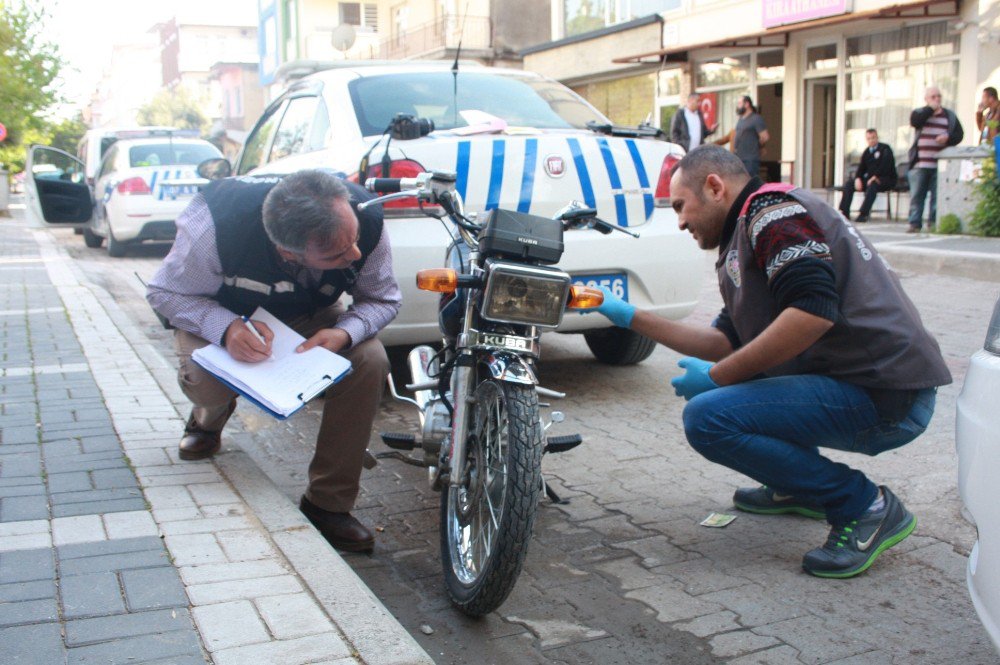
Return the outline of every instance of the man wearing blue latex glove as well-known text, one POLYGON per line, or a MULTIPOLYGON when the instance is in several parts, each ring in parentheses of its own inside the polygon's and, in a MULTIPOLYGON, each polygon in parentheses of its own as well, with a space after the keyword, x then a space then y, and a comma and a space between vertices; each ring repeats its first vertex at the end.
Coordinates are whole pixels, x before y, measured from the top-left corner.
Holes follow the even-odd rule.
POLYGON ((697 358, 685 357, 678 362, 679 367, 686 369, 686 373, 671 380, 671 384, 675 389, 675 394, 688 400, 702 393, 719 387, 710 376, 710 370, 715 364, 697 358))
POLYGON ((581 313, 592 311, 596 311, 602 314, 606 317, 616 326, 623 328, 629 328, 636 310, 635 306, 628 303, 617 297, 606 287, 600 287, 600 289, 604 294, 604 300, 601 306, 597 308, 580 310, 581 313))
POLYGON ((763 486, 738 489, 733 500, 738 509, 763 514, 797 513, 828 520, 832 528, 825 544, 808 552, 801 563, 808 573, 822 577, 851 577, 865 571, 882 551, 900 542, 913 531, 917 520, 888 488, 877 486, 861 472, 820 455, 820 446, 873 455, 910 443, 925 430, 934 410, 936 387, 952 381, 939 349, 887 263, 847 219, 811 193, 786 184, 765 184, 748 174, 739 159, 722 148, 706 145, 694 149, 672 169, 670 199, 682 230, 688 230, 703 249, 719 249, 716 271, 724 306, 709 328, 667 320, 631 307, 624 318, 627 305, 608 292, 599 311, 615 322, 690 357, 679 361, 687 373, 672 380, 677 394, 689 400, 683 415, 686 438, 702 456, 756 479, 763 486))

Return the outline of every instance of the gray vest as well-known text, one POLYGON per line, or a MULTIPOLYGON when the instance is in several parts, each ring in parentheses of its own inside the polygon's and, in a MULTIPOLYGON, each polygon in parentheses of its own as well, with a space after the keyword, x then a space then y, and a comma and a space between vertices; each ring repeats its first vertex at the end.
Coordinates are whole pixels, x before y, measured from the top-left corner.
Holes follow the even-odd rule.
POLYGON ((769 184, 752 193, 744 205, 732 237, 716 264, 721 293, 741 343, 746 344, 764 331, 780 313, 768 289, 767 276, 754 260, 747 211, 753 198, 761 193, 781 191, 800 203, 824 233, 832 259, 840 305, 840 318, 823 337, 798 356, 767 371, 768 376, 812 374, 824 375, 867 388, 886 389, 920 389, 948 384, 952 380, 937 343, 923 326, 916 308, 904 292, 897 276, 869 242, 841 215, 810 192, 789 185, 769 184))

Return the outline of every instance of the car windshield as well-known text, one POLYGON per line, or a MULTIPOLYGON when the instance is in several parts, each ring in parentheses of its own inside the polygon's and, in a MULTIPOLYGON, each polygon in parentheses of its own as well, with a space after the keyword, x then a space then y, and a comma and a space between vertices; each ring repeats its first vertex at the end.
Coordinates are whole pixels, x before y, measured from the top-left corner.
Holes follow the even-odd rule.
POLYGON ((148 145, 137 145, 129 148, 129 162, 131 167, 140 167, 174 165, 195 165, 207 159, 220 157, 219 151, 209 144, 177 143, 163 143, 148 145))
POLYGON ((508 125, 538 128, 585 128, 587 121, 603 123, 608 121, 562 84, 542 79, 481 73, 460 72, 456 75, 446 71, 382 75, 358 78, 348 85, 362 134, 368 136, 382 133, 397 112, 432 119, 436 129, 451 129, 468 125, 456 111, 477 110, 502 118, 508 125))

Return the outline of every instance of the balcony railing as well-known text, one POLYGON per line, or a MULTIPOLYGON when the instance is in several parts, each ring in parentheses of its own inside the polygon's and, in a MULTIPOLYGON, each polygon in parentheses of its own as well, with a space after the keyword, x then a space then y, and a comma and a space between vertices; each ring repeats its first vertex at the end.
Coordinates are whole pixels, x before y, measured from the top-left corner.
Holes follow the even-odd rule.
POLYGON ((432 54, 437 50, 457 49, 460 39, 463 50, 480 50, 492 48, 492 24, 489 17, 455 17, 449 16, 401 33, 380 42, 378 58, 387 59, 403 59, 432 54))

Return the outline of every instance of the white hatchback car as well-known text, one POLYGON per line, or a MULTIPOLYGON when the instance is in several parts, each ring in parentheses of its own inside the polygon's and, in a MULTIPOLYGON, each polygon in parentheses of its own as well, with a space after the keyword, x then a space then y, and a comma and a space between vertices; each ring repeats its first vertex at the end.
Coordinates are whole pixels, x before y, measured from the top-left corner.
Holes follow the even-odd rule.
POLYGON ((128 244, 149 240, 170 240, 175 236, 175 219, 196 193, 196 166, 200 162, 221 157, 220 151, 206 140, 176 137, 164 136, 117 140, 107 151, 94 177, 92 195, 81 176, 86 166, 68 153, 46 146, 33 146, 29 154, 28 169, 31 173, 29 202, 38 206, 35 213, 47 222, 82 227, 87 247, 98 248, 106 239, 109 256, 119 257, 125 254, 128 244), (63 174, 62 178, 53 178, 53 173, 63 174))
MULTIPOLYGON (((344 64, 298 79, 267 108, 248 137, 234 170, 236 174, 279 174, 320 167, 338 170, 356 182, 387 170, 390 177, 412 176, 423 171, 453 171, 467 212, 484 212, 500 207, 549 217, 574 199, 596 208, 601 218, 639 232, 640 240, 618 233, 607 236, 589 230, 567 231, 561 266, 582 283, 604 285, 640 307, 671 318, 684 317, 695 306, 704 270, 703 255, 692 238, 678 229, 676 213, 669 207, 669 169, 684 154, 679 146, 657 139, 658 129, 617 127, 566 86, 532 73, 470 65, 453 74, 450 62, 383 65, 344 64), (433 130, 423 136, 416 121, 393 122, 398 114, 433 121, 433 130)), ((388 346, 439 340, 436 295, 415 289, 414 276, 418 269, 441 266, 450 237, 438 221, 422 215, 413 200, 388 203, 384 210, 393 250, 395 271, 403 292, 403 306, 396 320, 379 336, 388 346)), ((598 313, 565 317, 559 332, 583 332, 596 358, 611 364, 631 364, 647 358, 656 344, 630 331, 613 327, 598 313)))
POLYGON ((998 299, 988 329, 984 347, 973 355, 957 405, 956 436, 958 459, 958 485, 961 497, 976 526, 978 538, 969 556, 967 572, 967 583, 973 603, 983 624, 997 649, 1000 650, 1000 480, 1000 412, 997 408, 997 399, 1000 394, 1000 299, 998 299))

